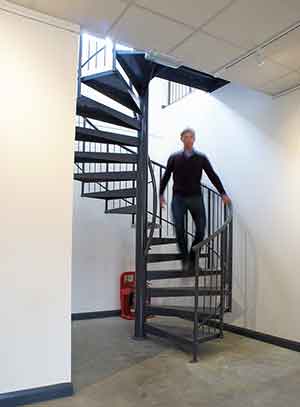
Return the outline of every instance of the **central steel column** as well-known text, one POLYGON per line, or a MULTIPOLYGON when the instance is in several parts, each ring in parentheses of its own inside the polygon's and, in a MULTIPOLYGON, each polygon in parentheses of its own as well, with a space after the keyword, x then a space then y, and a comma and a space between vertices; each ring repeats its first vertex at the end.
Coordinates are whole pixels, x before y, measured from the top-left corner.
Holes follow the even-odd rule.
POLYGON ((147 201, 148 179, 148 96, 148 84, 141 98, 141 108, 142 118, 141 129, 139 132, 139 143, 137 169, 137 196, 136 203, 137 207, 136 224, 136 306, 135 329, 135 338, 142 338, 146 335, 144 331, 145 313, 146 283, 146 263, 145 250, 147 238, 147 201))

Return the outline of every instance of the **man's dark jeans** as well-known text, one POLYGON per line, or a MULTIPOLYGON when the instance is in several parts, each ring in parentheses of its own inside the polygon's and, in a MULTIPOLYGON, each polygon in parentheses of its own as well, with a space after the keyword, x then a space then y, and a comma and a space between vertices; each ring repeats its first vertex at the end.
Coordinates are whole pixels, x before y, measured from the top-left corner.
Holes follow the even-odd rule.
POLYGON ((195 237, 192 246, 202 241, 204 237, 206 222, 206 215, 202 195, 196 195, 184 197, 177 194, 173 196, 172 203, 172 209, 176 232, 176 235, 179 248, 180 251, 183 256, 183 261, 187 261, 189 259, 194 262, 194 253, 195 252, 191 251, 190 256, 188 251, 185 227, 185 215, 187 211, 189 211, 195 224, 195 237))

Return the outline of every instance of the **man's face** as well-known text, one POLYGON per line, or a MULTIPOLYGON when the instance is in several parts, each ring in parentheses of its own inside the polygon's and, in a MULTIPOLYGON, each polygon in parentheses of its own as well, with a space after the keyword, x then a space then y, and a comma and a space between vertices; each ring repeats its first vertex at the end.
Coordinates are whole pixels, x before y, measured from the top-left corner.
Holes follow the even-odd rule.
POLYGON ((195 139, 194 134, 191 132, 186 132, 181 138, 182 141, 184 146, 184 149, 191 150, 193 147, 195 139))

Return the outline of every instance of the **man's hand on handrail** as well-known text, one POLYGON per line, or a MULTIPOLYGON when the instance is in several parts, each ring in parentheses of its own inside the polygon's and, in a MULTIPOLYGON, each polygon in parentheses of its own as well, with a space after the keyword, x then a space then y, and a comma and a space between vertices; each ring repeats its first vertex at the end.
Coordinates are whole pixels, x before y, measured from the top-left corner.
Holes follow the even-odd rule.
POLYGON ((161 208, 165 208, 166 204, 166 203, 165 199, 163 195, 161 195, 160 198, 160 206, 161 208))
POLYGON ((229 205, 231 203, 231 199, 230 198, 227 194, 223 194, 222 197, 222 199, 225 205, 229 205))

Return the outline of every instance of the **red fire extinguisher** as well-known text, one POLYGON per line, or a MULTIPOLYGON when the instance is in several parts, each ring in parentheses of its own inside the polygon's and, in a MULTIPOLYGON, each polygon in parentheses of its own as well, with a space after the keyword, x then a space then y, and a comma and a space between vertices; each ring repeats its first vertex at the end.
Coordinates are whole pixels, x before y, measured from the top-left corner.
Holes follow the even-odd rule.
POLYGON ((120 277, 120 291, 121 313, 121 317, 128 320, 131 320, 135 318, 135 314, 134 309, 135 311, 135 272, 123 272, 120 277))

